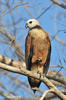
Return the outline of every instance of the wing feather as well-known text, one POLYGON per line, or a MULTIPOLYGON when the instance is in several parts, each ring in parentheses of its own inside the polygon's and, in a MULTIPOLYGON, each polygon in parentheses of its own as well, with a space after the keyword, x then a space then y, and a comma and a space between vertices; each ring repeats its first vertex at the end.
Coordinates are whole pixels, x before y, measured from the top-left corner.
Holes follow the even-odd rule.
POLYGON ((26 68, 29 69, 31 62, 30 58, 31 59, 30 49, 31 47, 31 36, 28 34, 25 41, 25 58, 26 64, 26 68))
MULTIPOLYGON (((27 68, 27 69, 31 70, 29 69, 32 69, 32 65, 35 64, 36 64, 37 61, 41 56, 42 60, 43 61, 39 62, 39 64, 44 66, 44 71, 41 72, 47 73, 49 66, 50 59, 51 49, 51 45, 48 34, 44 31, 42 29, 41 32, 44 32, 44 38, 45 36, 44 40, 42 36, 42 38, 38 38, 38 34, 40 34, 39 32, 41 31, 36 31, 38 32, 34 31, 37 33, 37 35, 36 37, 34 33, 31 32, 33 31, 29 32, 29 33, 27 37, 26 36, 25 47, 25 57, 27 68)), ((43 68, 42 69, 43 71, 43 68)))

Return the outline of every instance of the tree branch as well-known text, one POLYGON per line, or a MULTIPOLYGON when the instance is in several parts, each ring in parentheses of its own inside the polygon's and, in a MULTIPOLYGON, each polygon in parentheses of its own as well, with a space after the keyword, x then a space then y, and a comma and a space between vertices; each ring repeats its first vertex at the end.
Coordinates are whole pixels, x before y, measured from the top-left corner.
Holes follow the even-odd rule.
POLYGON ((17 67, 24 66, 22 67, 26 69, 26 65, 25 62, 17 61, 19 60, 14 60, 10 58, 0 55, 0 62, 2 62, 7 65, 11 65, 12 66, 17 67))
POLYGON ((65 9, 66 9, 66 5, 65 5, 57 0, 51 0, 53 3, 65 9))
MULTIPOLYGON (((51 80, 55 80, 51 82, 54 83, 58 85, 60 83, 61 86, 65 87, 66 83, 66 77, 62 76, 64 75, 59 72, 58 74, 57 71, 48 71, 47 78, 51 80), (61 76, 61 77, 60 78, 60 76, 61 76), (58 82, 59 82, 59 83, 58 84, 58 82)), ((4 64, 13 66, 18 68, 22 67, 26 69, 26 65, 25 62, 21 62, 21 61, 14 60, 10 58, 0 55, 0 62, 4 63, 4 64)))
POLYGON ((47 90, 45 91, 40 99, 40 100, 44 100, 45 96, 50 92, 53 92, 53 89, 49 89, 51 90, 47 90))
POLYGON ((59 72, 57 76, 57 72, 49 72, 47 76, 48 79, 51 79, 61 83, 65 85, 66 85, 66 77, 62 76, 64 75, 59 75, 59 72), (51 75, 50 76, 50 74, 51 74, 51 75))
POLYGON ((45 83, 46 85, 49 89, 53 89, 55 94, 61 99, 64 100, 66 100, 66 96, 53 85, 47 78, 42 76, 40 78, 40 75, 35 73, 31 73, 33 72, 27 70, 23 68, 22 69, 23 65, 20 69, 12 66, 6 65, 5 67, 5 64, 1 63, 0 64, 0 68, 4 69, 5 70, 6 70, 20 74, 24 74, 23 75, 35 78, 45 83))
POLYGON ((4 35, 10 40, 11 44, 14 48, 16 53, 19 57, 20 58, 21 58, 24 62, 25 58, 22 52, 21 51, 19 46, 14 37, 7 33, 7 31, 2 27, 0 27, 0 32, 4 35))
POLYGON ((49 34, 49 36, 50 36, 58 42, 63 45, 66 45, 66 42, 65 42, 61 40, 57 37, 52 35, 53 34, 49 34))

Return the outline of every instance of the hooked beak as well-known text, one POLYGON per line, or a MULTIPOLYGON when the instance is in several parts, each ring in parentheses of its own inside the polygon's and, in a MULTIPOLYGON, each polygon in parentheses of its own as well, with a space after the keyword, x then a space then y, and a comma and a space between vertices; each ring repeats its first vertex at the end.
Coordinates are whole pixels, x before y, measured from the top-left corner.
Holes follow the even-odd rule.
POLYGON ((26 22, 25 28, 28 28, 28 24, 26 22))

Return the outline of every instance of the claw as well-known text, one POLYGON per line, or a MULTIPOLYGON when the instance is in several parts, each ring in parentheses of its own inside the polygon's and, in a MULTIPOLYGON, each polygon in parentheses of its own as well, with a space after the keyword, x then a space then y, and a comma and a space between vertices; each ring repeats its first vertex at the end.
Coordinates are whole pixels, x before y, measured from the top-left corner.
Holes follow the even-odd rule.
POLYGON ((40 79, 42 75, 41 74, 38 70, 37 73, 38 74, 39 74, 40 79))
POLYGON ((43 78, 47 75, 44 74, 42 74, 41 77, 43 78))
POLYGON ((37 74, 41 75, 38 77, 42 78, 41 77, 43 78, 47 76, 46 75, 41 73, 38 71, 37 70, 37 74))

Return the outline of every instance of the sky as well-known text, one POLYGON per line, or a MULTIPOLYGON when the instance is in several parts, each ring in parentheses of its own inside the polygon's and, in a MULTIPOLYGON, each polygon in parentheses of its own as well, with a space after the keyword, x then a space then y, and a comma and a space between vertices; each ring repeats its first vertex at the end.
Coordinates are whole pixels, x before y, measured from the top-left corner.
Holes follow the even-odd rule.
MULTIPOLYGON (((30 19, 31 18, 37 18, 45 9, 51 5, 52 5, 52 7, 44 13, 41 17, 37 19, 40 23, 41 27, 47 32, 49 33, 47 34, 52 34, 53 36, 60 30, 61 30, 63 31, 60 31, 57 35, 57 37, 65 42, 66 42, 66 34, 63 30, 64 30, 66 30, 65 28, 66 26, 65 10, 62 8, 58 6, 51 4, 53 3, 49 0, 37 0, 37 3, 36 0, 24 0, 25 3, 27 3, 27 8, 29 9, 26 9, 24 5, 16 8, 11 12, 13 14, 8 13, 11 8, 15 7, 15 4, 11 4, 13 3, 13 0, 10 0, 9 6, 10 5, 9 11, 8 9, 7 11, 6 9, 5 15, 1 18, 3 26, 4 26, 7 31, 11 34, 15 36, 16 33, 16 39, 20 46, 22 51, 23 51, 24 55, 25 53, 25 39, 28 33, 28 28, 26 31, 25 26, 26 20, 30 19), (13 27, 13 22, 17 22, 18 23, 14 26, 13 27), (16 31, 14 28, 15 26, 17 29, 16 31), (22 20, 23 18, 25 20, 22 20), (20 18, 21 20, 19 20, 20 18)), ((65 64, 63 58, 64 55, 64 59, 66 54, 65 48, 66 50, 66 47, 62 45, 50 37, 52 50, 51 55, 50 67, 49 70, 59 70, 59 68, 54 68, 52 69, 51 65, 60 65, 62 64, 65 68, 66 64, 66 62, 65 64), (59 59, 60 57, 61 61, 61 62, 60 64, 59 59), (62 48, 62 52, 61 50, 62 48), (63 56, 62 55, 63 54, 63 56)), ((3 56, 7 56, 14 59, 17 59, 16 54, 14 55, 15 52, 14 51, 12 47, 9 48, 8 45, 2 44, 0 46, 0 54, 5 55, 3 56)), ((8 77, 6 78, 6 76, 3 76, 3 78, 1 77, 2 79, 1 79, 6 87, 7 87, 13 91, 12 86, 8 84, 7 80, 9 80, 8 77), (4 80, 5 78, 7 79, 5 80, 4 80)), ((23 91, 19 89, 18 93, 17 94, 21 95, 19 96, 26 96, 26 92, 24 92, 23 91), (23 95, 22 94, 21 92, 23 92, 23 95)), ((28 83, 27 78, 25 76, 19 75, 18 76, 19 78, 25 81, 27 81, 27 85, 28 83)), ((47 87, 42 83, 40 87, 42 89, 45 91, 46 88, 47 90, 47 87)), ((5 6, 1 6, 1 11, 2 11, 7 8, 5 6)), ((17 6, 18 0, 15 0, 14 1, 16 4, 17 6)), ((63 74, 65 75, 65 70, 62 69, 63 74)), ((4 3, 6 3, 6 1, 4 0, 0 0, 4 3)), ((2 37, 0 33, 1 38, 7 41, 3 38, 2 37)), ((13 74, 14 76, 17 74, 10 73, 13 74)), ((39 95, 38 91, 36 94, 39 95)), ((61 2, 63 1, 61 0, 60 0, 61 2)), ((31 97, 31 95, 28 96, 31 97)), ((19 0, 20 1, 22 0, 19 0)))

